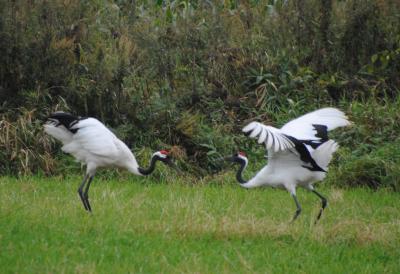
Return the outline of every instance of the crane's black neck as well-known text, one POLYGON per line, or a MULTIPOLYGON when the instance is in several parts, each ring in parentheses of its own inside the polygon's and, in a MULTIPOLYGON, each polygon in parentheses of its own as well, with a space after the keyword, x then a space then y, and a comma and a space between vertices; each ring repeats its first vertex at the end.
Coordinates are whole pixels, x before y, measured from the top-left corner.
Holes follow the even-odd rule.
POLYGON ((150 166, 147 168, 145 168, 139 167, 138 170, 142 175, 148 175, 152 173, 155 169, 156 163, 158 159, 156 158, 158 157, 152 157, 150 162, 150 166))
POLYGON ((237 163, 241 164, 240 165, 240 167, 236 174, 236 178, 237 180, 240 184, 244 184, 248 182, 247 181, 243 179, 243 171, 245 170, 246 166, 247 163, 243 160, 237 163))

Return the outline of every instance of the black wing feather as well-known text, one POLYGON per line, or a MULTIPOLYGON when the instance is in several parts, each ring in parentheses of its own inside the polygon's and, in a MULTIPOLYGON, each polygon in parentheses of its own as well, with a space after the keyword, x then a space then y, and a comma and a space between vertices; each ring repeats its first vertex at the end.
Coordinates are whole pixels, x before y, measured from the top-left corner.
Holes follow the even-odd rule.
POLYGON ((300 140, 288 135, 286 135, 287 138, 295 144, 295 148, 297 152, 298 152, 300 156, 300 160, 311 165, 311 167, 305 166, 302 167, 309 169, 311 171, 316 171, 327 172, 319 166, 312 157, 309 151, 306 147, 305 145, 308 144, 306 141, 300 140))

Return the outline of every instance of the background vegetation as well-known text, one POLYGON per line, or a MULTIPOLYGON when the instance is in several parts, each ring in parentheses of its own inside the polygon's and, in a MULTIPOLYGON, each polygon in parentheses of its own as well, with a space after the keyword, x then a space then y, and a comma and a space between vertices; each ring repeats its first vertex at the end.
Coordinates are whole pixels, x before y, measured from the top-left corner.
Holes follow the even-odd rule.
POLYGON ((106 123, 134 150, 140 161, 145 161, 151 150, 171 147, 182 169, 198 178, 222 170, 218 158, 238 149, 248 152, 252 161, 261 160, 264 152, 256 143, 241 136, 240 129, 251 118, 277 126, 292 118, 319 107, 335 106, 345 110, 355 126, 333 133, 342 146, 331 169, 330 182, 344 186, 365 185, 375 189, 382 186, 399 190, 400 156, 400 100, 398 94, 400 83, 400 2, 395 0, 352 0, 346 1, 318 0, 284 1, 277 0, 145 1, 62 0, 0 1, 0 174, 24 175, 75 172, 78 166, 69 158, 60 154, 60 145, 43 134, 42 124, 48 114, 56 110, 69 111, 80 116, 94 116, 106 123))
POLYGON ((0 267, 6 273, 58 272, 75 273, 117 273, 190 272, 213 273, 252 272, 293 273, 398 273, 400 232, 399 211, 400 167, 400 2, 396 0, 99 0, 0 0, 0 248, 0 267), (308 111, 333 105, 346 111, 354 126, 332 132, 341 147, 320 190, 328 199, 329 205, 318 225, 313 224, 320 205, 317 196, 298 190, 303 213, 293 225, 288 223, 296 208, 287 192, 262 188, 246 191, 234 185, 234 175, 217 159, 239 149, 248 152, 253 171, 265 164, 263 148, 241 134, 241 127, 252 119, 277 126, 308 111), (61 153, 60 144, 43 133, 42 127, 47 115, 56 110, 65 110, 77 115, 98 117, 130 146, 141 163, 148 161, 152 150, 170 148, 184 173, 178 175, 162 165, 150 178, 140 178, 116 171, 105 172, 96 178, 90 192, 93 214, 86 214, 76 194, 82 171, 70 156, 61 153))

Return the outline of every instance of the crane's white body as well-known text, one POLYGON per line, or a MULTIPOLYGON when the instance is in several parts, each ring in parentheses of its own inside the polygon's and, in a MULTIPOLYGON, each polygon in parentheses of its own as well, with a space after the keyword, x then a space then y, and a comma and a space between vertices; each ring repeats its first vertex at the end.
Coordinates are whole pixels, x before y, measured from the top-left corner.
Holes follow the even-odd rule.
POLYGON ((332 158, 333 153, 337 150, 338 146, 336 142, 332 140, 322 140, 314 125, 323 126, 326 132, 336 128, 349 125, 350 123, 344 113, 334 108, 325 108, 307 114, 291 121, 279 129, 256 122, 253 122, 243 128, 243 132, 251 132, 250 137, 257 138, 259 143, 264 143, 267 149, 268 155, 268 164, 258 172, 255 176, 245 183, 240 185, 246 188, 252 188, 262 186, 269 186, 287 189, 292 195, 295 195, 297 186, 303 187, 309 190, 313 190, 312 184, 325 178, 328 165, 332 158), (317 171, 306 168, 310 164, 303 161, 300 156, 295 144, 299 140, 304 140, 308 142, 304 145, 312 159, 323 171, 317 171), (318 147, 314 148, 309 144, 314 144, 318 147))
POLYGON ((97 169, 103 167, 116 167, 123 168, 137 175, 148 175, 153 172, 157 161, 161 161, 166 164, 171 165, 168 150, 163 150, 153 153, 149 167, 145 169, 139 166, 134 156, 127 146, 99 121, 94 118, 86 118, 77 117, 65 112, 55 112, 49 116, 47 122, 44 126, 44 131, 63 143, 62 150, 74 156, 76 160, 86 165, 86 175, 79 187, 78 192, 84 207, 87 211, 91 212, 91 207, 88 194, 89 188, 97 169))
MULTIPOLYGON (((327 172, 315 171, 311 171, 303 167, 304 164, 296 154, 290 151, 283 151, 278 153, 270 152, 268 159, 268 164, 263 168, 252 178, 246 183, 241 185, 242 187, 251 188, 262 186, 268 186, 287 189, 290 193, 295 194, 296 192, 296 187, 299 186, 311 190, 313 189, 312 184, 316 182, 321 181, 325 178, 327 172)), ((338 147, 337 143, 331 140, 318 147, 310 156, 317 158, 316 161, 321 167, 327 170, 332 154, 336 151, 338 147)))
POLYGON ((74 134, 64 126, 51 123, 45 124, 44 127, 45 132, 52 136, 63 143, 62 150, 74 156, 76 160, 86 165, 87 167, 87 174, 91 176, 95 174, 97 168, 113 166, 117 167, 124 168, 137 175, 143 175, 138 171, 139 166, 134 156, 126 144, 116 137, 111 131, 95 118, 86 118, 76 122, 70 129, 77 130, 74 134))

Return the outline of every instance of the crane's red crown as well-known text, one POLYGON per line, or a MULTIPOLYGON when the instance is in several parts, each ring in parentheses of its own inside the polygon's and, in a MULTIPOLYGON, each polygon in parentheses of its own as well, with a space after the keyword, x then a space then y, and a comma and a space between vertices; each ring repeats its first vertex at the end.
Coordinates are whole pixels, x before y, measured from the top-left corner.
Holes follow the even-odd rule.
POLYGON ((169 155, 170 152, 167 150, 161 150, 160 153, 164 155, 169 155))
POLYGON ((241 152, 238 152, 239 155, 245 157, 246 157, 246 154, 245 153, 240 151, 241 152))

